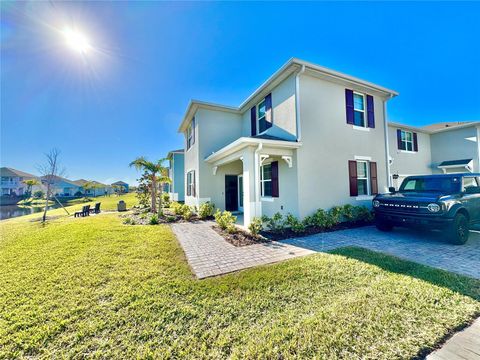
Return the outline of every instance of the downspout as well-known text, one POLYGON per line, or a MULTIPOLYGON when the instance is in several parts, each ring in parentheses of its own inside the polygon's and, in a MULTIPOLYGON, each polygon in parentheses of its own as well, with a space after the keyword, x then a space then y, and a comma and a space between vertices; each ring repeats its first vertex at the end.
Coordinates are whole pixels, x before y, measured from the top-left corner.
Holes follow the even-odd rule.
POLYGON ((389 141, 388 130, 387 109, 387 101, 393 98, 393 94, 390 94, 388 99, 383 103, 384 126, 385 146, 386 161, 387 179, 387 183, 388 187, 392 186, 391 178, 390 163, 389 141))
POLYGON ((297 141, 299 142, 301 141, 301 137, 300 116, 300 95, 299 76, 302 75, 305 71, 305 65, 302 65, 302 67, 300 71, 296 74, 295 83, 295 105, 296 123, 297 141))
POLYGON ((480 126, 477 126, 476 130, 477 136, 477 162, 477 169, 473 169, 473 172, 480 172, 480 126))

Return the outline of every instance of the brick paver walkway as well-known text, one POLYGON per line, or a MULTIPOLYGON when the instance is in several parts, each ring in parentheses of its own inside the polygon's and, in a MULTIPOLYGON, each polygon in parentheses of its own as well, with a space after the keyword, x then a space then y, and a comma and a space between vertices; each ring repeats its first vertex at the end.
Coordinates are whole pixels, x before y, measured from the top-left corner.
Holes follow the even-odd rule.
POLYGON ((471 232, 468 242, 463 245, 454 245, 442 240, 439 233, 431 232, 420 232, 409 229, 397 228, 393 231, 388 233, 378 231, 375 227, 363 227, 355 229, 318 234, 307 237, 284 240, 282 243, 322 252, 345 246, 356 246, 390 254, 398 257, 419 263, 473 277, 480 278, 480 232, 471 232))
POLYGON ((277 242, 240 247, 236 247, 229 243, 211 228, 213 222, 200 222, 196 223, 183 223, 173 224, 172 228, 186 255, 188 262, 196 276, 201 279, 206 277, 219 275, 252 267, 281 261, 315 253, 315 251, 277 242))

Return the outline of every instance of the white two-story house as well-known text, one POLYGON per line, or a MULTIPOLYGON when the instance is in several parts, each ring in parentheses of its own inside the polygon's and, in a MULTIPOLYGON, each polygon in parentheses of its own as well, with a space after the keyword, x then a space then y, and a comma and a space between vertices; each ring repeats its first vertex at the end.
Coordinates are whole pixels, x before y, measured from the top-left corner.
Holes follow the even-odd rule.
POLYGON ((415 175, 443 173, 480 172, 480 122, 470 122, 458 124, 436 124, 420 128, 396 123, 389 123, 389 138, 390 170, 393 186, 398 188, 405 177, 415 175))
POLYGON ((290 213, 301 218, 311 214, 318 208, 327 208, 348 203, 366 205, 377 192, 386 190, 389 185, 388 125, 386 119, 386 102, 398 94, 394 91, 299 59, 291 59, 274 74, 238 107, 232 107, 196 101, 191 102, 178 130, 185 135, 185 203, 196 206, 210 200, 217 208, 244 212, 244 226, 248 225, 253 217, 259 217, 265 214, 270 216, 277 212, 290 213))

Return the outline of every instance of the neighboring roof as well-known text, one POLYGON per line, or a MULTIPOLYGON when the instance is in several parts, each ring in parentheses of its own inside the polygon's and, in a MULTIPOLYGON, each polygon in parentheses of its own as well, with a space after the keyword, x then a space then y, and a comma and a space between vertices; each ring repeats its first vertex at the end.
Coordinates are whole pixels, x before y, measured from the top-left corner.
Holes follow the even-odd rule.
POLYGON ((278 148, 291 149, 296 149, 302 146, 302 143, 294 141, 280 140, 275 140, 258 138, 250 137, 242 137, 238 139, 222 148, 208 156, 205 160, 207 162, 214 162, 238 151, 248 146, 257 146, 261 144, 278 148))
POLYGON ((89 181, 84 179, 80 179, 78 180, 74 180, 73 182, 80 186, 81 186, 87 182, 89 181))
MULTIPOLYGON (((50 176, 54 183, 62 181, 63 182, 73 185, 77 186, 77 187, 82 185, 79 185, 73 181, 59 176, 55 176, 49 175, 50 176)), ((42 176, 41 179, 43 180, 48 176, 42 176)))
POLYGON ((173 150, 168 152, 167 157, 169 160, 173 154, 184 154, 184 149, 179 149, 177 150, 173 150))
POLYGON ((434 131, 446 128, 454 127, 460 125, 470 124, 472 122, 439 122, 441 123, 437 123, 421 127, 423 128, 423 129, 431 131, 434 131))
POLYGON ((342 73, 302 60, 296 58, 292 58, 279 69, 248 97, 239 107, 235 107, 216 104, 195 100, 191 100, 188 106, 185 114, 179 127, 178 132, 185 131, 186 126, 198 108, 204 108, 214 110, 218 110, 241 114, 255 102, 260 97, 266 95, 270 89, 285 79, 292 74, 303 69, 312 74, 327 80, 339 82, 346 85, 354 85, 362 87, 369 91, 373 91, 381 94, 387 97, 393 97, 399 94, 394 91, 349 75, 342 73))
POLYGON ((462 160, 457 160, 443 161, 439 166, 439 167, 456 166, 465 166, 469 165, 472 161, 474 159, 460 159, 462 160))
POLYGON ((112 185, 127 185, 129 184, 122 181, 118 181, 111 184, 112 185))
POLYGON ((414 131, 418 132, 422 132, 428 134, 434 134, 453 130, 471 127, 472 126, 480 126, 480 121, 473 121, 471 122, 461 122, 455 123, 451 122, 447 124, 457 124, 458 125, 443 126, 440 124, 445 124, 447 123, 442 123, 434 124, 422 127, 417 127, 398 123, 394 122, 390 122, 387 124, 391 127, 396 127, 414 131))
POLYGON ((6 167, 1 167, 0 170, 0 176, 13 177, 18 177, 33 178, 37 178, 37 176, 18 170, 12 168, 6 167))

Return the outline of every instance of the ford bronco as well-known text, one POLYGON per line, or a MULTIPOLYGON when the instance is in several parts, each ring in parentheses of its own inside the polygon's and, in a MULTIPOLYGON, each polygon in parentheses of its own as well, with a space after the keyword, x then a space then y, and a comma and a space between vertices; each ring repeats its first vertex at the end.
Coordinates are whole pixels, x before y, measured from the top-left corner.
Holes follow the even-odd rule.
POLYGON ((390 193, 377 195, 373 200, 373 207, 375 214, 377 228, 382 231, 391 231, 394 226, 400 226, 421 227, 431 229, 441 230, 452 243, 463 244, 468 240, 470 226, 480 222, 480 174, 464 173, 462 174, 452 174, 417 176, 412 176, 405 178, 397 192, 394 188, 389 188, 390 193))

